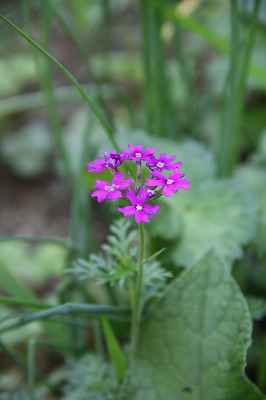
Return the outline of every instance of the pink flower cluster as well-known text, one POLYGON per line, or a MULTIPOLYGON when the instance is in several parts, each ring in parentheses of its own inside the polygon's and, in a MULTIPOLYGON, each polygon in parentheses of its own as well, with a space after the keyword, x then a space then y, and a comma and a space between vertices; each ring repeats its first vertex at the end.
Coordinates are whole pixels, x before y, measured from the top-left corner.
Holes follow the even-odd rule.
POLYGON ((176 156, 167 157, 167 153, 161 153, 157 158, 154 154, 159 150, 149 147, 144 150, 142 145, 135 146, 129 143, 129 151, 124 150, 119 154, 114 149, 111 153, 107 152, 104 153, 104 159, 97 159, 92 163, 87 163, 88 172, 94 172, 99 173, 105 169, 109 169, 113 176, 112 182, 96 180, 95 190, 91 196, 97 198, 98 202, 102 202, 106 199, 110 200, 119 199, 124 200, 131 204, 123 207, 119 207, 117 210, 127 216, 135 216, 136 223, 145 222, 151 222, 147 214, 154 215, 160 209, 160 205, 153 205, 154 201, 162 195, 166 197, 178 192, 179 189, 189 190, 190 181, 182 178, 186 175, 181 173, 179 169, 183 164, 180 162, 174 162, 176 156), (130 176, 126 178, 126 173, 121 173, 118 169, 124 162, 134 161, 136 165, 136 177, 130 176), (149 170, 150 177, 146 178, 144 184, 142 181, 142 168, 143 162, 149 170), (172 172, 167 176, 164 175, 165 171, 172 172))

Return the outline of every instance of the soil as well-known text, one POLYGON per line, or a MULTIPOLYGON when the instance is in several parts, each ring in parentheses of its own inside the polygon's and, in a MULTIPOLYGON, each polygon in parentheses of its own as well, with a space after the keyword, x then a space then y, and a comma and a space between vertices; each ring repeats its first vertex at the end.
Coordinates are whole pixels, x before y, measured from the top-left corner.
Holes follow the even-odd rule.
POLYGON ((6 167, 0 164, 0 178, 1 184, 0 207, 0 235, 5 236, 18 235, 35 236, 64 237, 68 235, 69 225, 70 203, 70 195, 67 186, 63 179, 53 176, 45 176, 40 179, 31 181, 24 181, 14 177, 6 167))

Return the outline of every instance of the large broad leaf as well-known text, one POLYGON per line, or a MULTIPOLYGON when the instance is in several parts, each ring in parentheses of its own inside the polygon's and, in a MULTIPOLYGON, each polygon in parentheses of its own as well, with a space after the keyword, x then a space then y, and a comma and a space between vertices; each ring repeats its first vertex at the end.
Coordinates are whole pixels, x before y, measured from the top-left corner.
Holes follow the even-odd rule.
POLYGON ((141 338, 138 351, 131 369, 131 378, 136 390, 135 400, 235 400, 261 400, 265 398, 251 382, 244 375, 246 351, 250 344, 251 330, 251 320, 247 305, 237 285, 231 276, 227 268, 215 252, 210 252, 194 267, 184 272, 172 285, 165 296, 149 314, 141 329, 141 338))
POLYGON ((266 240, 266 196, 265 185, 262 183, 266 181, 266 167, 259 167, 254 164, 250 163, 249 165, 239 167, 236 173, 236 177, 242 181, 246 186, 247 191, 251 192, 255 195, 259 205, 259 214, 256 238, 255 242, 260 256, 266 259, 266 248, 265 244, 266 240))
POLYGON ((169 198, 173 207, 178 207, 184 219, 182 237, 176 244, 171 254, 172 261, 177 265, 189 267, 197 261, 211 248, 215 248, 220 255, 230 263, 234 260, 242 256, 242 246, 248 243, 255 234, 255 228, 257 208, 253 198, 242 187, 232 180, 221 180, 217 181, 209 181, 195 187, 192 187, 190 193, 179 193, 175 196, 169 198))

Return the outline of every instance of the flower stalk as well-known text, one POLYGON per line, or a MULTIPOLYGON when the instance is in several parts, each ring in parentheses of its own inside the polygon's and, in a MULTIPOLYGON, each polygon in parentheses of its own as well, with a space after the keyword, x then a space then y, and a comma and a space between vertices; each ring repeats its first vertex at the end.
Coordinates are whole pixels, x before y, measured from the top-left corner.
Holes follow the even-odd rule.
POLYGON ((141 296, 143 276, 143 269, 145 250, 145 241, 144 228, 144 224, 142 221, 139 225, 139 247, 140 245, 139 254, 139 261, 137 279, 136 286, 135 295, 132 312, 131 340, 131 350, 130 359, 133 359, 136 351, 139 335, 140 328, 141 312, 141 296))

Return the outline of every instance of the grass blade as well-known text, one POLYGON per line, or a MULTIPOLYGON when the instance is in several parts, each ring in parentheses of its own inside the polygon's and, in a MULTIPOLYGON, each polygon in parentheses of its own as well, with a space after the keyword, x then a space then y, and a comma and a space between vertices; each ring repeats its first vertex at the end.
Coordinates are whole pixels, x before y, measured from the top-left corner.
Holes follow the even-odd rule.
POLYGON ((101 316, 101 321, 104 334, 107 346, 109 356, 113 364, 117 377, 118 381, 123 381, 127 368, 125 357, 115 336, 112 329, 110 324, 106 318, 102 317, 101 316))
POLYGON ((82 97, 86 102, 93 113, 104 130, 110 141, 119 152, 119 147, 114 137, 113 133, 111 129, 94 103, 86 93, 82 87, 73 75, 60 63, 52 56, 42 47, 33 40, 25 33, 21 30, 7 18, 0 14, 0 19, 4 21, 7 24, 13 29, 29 43, 40 53, 60 70, 76 88, 82 97))

